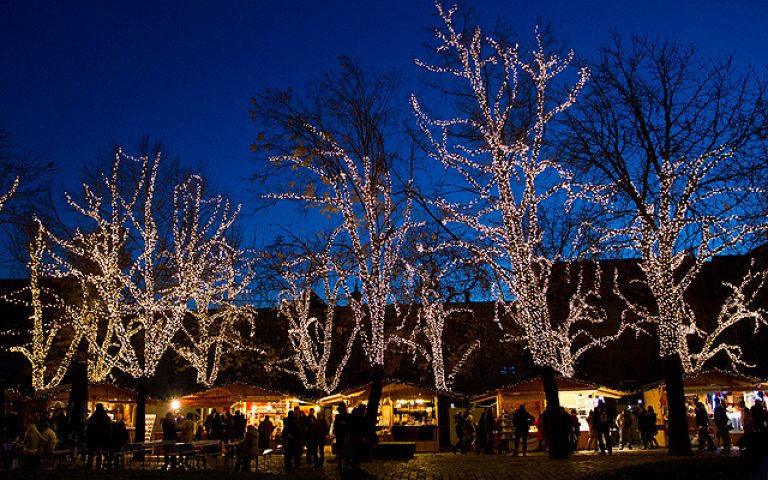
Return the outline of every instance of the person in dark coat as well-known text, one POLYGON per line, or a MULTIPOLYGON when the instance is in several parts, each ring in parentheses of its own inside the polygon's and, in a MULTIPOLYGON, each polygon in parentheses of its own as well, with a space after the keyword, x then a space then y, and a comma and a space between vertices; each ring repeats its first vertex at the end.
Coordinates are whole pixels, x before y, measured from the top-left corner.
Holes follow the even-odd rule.
POLYGON ((106 470, 111 468, 116 470, 119 466, 117 452, 120 452, 129 441, 129 437, 127 428, 121 416, 118 414, 115 421, 112 422, 110 435, 106 447, 107 452, 106 457, 106 470))
POLYGON ((721 399, 714 411, 714 422, 717 428, 716 434, 721 444, 722 451, 729 454, 731 449, 730 428, 729 419, 727 415, 725 403, 725 399, 721 399))
POLYGON ((176 468, 176 458, 173 452, 174 452, 175 443, 178 441, 176 420, 171 412, 167 412, 165 418, 161 421, 161 425, 163 433, 164 451, 164 467, 168 470, 176 468))
POLYGON ((238 449, 238 454, 234 469, 235 471, 250 472, 251 462, 253 458, 258 458, 259 451, 258 444, 259 441, 257 428, 250 424, 247 428, 244 438, 241 442, 238 449))
POLYGON ((284 419, 281 437, 284 453, 284 465, 286 472, 291 472, 297 465, 294 464, 296 446, 300 432, 296 416, 294 411, 290 410, 284 419))
POLYGON ((310 409, 304 420, 305 423, 304 434, 306 449, 306 465, 312 465, 317 462, 316 451, 313 441, 314 441, 314 437, 312 433, 312 428, 316 418, 314 409, 310 409))
POLYGON ((709 450, 714 451, 715 449, 714 441, 709 433, 709 417, 705 405, 700 401, 696 401, 695 408, 695 420, 698 431, 698 450, 703 451, 706 445, 709 450))
POLYGON ((264 418, 258 425, 259 450, 266 450, 271 448, 271 442, 272 434, 274 430, 274 426, 267 414, 264 418))
POLYGON ((459 450, 463 453, 465 453, 464 427, 465 423, 465 419, 463 414, 461 412, 454 414, 454 423, 457 440, 456 444, 452 448, 454 454, 459 450))
POLYGON ((88 451, 86 469, 92 469, 94 457, 96 461, 96 469, 101 469, 102 465, 102 458, 105 447, 110 437, 111 421, 104 408, 103 404, 97 403, 93 412, 87 421, 85 434, 86 444, 88 451))
POLYGON ((328 423, 326 421, 323 413, 319 412, 312 425, 312 441, 315 451, 313 456, 315 460, 315 467, 320 468, 324 465, 324 453, 326 441, 329 431, 328 423))
POLYGON ((333 423, 333 432, 335 440, 335 451, 337 463, 337 469, 341 470, 348 466, 350 461, 350 417, 345 403, 341 402, 337 408, 337 414, 333 423))
POLYGON ((242 412, 238 410, 234 415, 233 420, 234 436, 236 440, 243 440, 246 431, 247 420, 245 416, 242 412))
POLYGON ((486 408, 485 413, 484 424, 485 422, 484 431, 485 434, 484 451, 487 454, 493 454, 494 450, 496 423, 495 418, 493 412, 490 408, 486 408))
POLYGON ((523 456, 527 455, 528 434, 531 424, 533 426, 534 418, 526 409, 524 404, 521 404, 515 412, 512 420, 515 431, 514 450, 514 455, 517 456, 521 439, 523 448, 522 447, 523 456))
POLYGON ((610 430, 612 423, 607 407, 601 399, 594 411, 594 416, 595 428, 597 435, 600 454, 605 454, 607 448, 608 455, 612 455, 612 446, 610 434, 610 430))

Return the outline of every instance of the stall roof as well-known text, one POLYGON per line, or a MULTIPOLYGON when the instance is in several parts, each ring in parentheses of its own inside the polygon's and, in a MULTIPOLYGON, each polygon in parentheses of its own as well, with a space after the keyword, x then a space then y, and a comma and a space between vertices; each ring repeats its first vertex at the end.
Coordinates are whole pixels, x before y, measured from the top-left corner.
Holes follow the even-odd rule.
POLYGON ((223 406, 239 402, 256 402, 260 401, 273 402, 282 401, 288 397, 295 398, 283 392, 269 390, 264 388, 243 383, 234 383, 224 386, 210 389, 179 398, 180 403, 185 406, 204 407, 211 406, 209 407, 223 406))
MULTIPOLYGON (((382 389, 382 398, 397 396, 408 397, 426 394, 444 396, 456 399, 462 398, 455 394, 431 388, 396 380, 385 380, 382 389)), ((346 399, 351 398, 362 397, 366 398, 370 395, 371 384, 367 384, 361 386, 344 390, 336 394, 321 398, 318 402, 322 405, 334 404, 346 399)))
MULTIPOLYGON (((88 384, 88 401, 95 402, 128 403, 135 403, 138 395, 135 391, 109 383, 88 384)), ((38 392, 35 396, 39 398, 54 399, 65 403, 68 401, 72 388, 71 384, 64 384, 38 392)), ((152 398, 148 398, 146 403, 153 403, 158 401, 152 398)))
MULTIPOLYGON (((544 391, 543 381, 539 378, 533 378, 519 383, 500 388, 488 393, 476 396, 472 400, 476 402, 488 399, 498 395, 527 396, 542 395, 544 391)), ((559 392, 574 391, 596 391, 601 396, 612 398, 620 398, 630 393, 608 388, 582 380, 557 377, 556 380, 559 392)))
MULTIPOLYGON (((720 391, 745 391, 757 389, 765 381, 758 378, 745 375, 717 370, 708 370, 684 378, 684 389, 686 393, 706 393, 720 391)), ((642 390, 649 390, 664 385, 664 380, 643 386, 642 390)))

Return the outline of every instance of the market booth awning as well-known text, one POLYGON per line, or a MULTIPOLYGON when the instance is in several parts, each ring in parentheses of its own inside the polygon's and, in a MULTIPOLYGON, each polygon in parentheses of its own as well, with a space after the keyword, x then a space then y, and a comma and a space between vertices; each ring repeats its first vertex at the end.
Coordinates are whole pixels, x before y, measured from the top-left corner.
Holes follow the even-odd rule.
MULTIPOLYGON (((95 403, 135 403, 137 399, 137 393, 130 389, 107 383, 88 384, 88 402, 95 403)), ((56 401, 66 403, 69 399, 72 388, 70 384, 64 384, 41 391, 35 395, 37 398, 44 399, 54 402, 56 401)), ((154 398, 148 398, 147 403, 157 402, 154 398)))
POLYGON ((183 406, 195 408, 229 406, 235 403, 242 402, 280 402, 294 397, 285 393, 243 383, 234 383, 225 386, 213 388, 179 398, 179 402, 183 406))
MULTIPOLYGON (((532 398, 540 399, 544 398, 544 387, 541 378, 533 378, 519 383, 507 386, 473 398, 473 403, 482 403, 509 397, 512 402, 516 397, 521 404, 523 399, 532 398)), ((556 381, 561 397, 564 392, 589 395, 593 398, 600 398, 598 397, 617 399, 629 395, 629 393, 613 389, 586 381, 582 380, 557 377, 556 381)), ((501 403, 506 402, 503 399, 501 403)))

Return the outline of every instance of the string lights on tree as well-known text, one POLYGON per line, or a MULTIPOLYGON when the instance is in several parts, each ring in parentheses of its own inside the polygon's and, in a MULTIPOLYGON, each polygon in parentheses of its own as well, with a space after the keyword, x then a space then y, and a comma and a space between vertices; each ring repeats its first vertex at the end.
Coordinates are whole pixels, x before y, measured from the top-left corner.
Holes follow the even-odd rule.
MULTIPOLYGON (((451 243, 466 250, 473 259, 491 267, 497 279, 493 291, 505 319, 511 319, 516 331, 505 335, 506 339, 521 342, 540 371, 545 388, 548 415, 555 420, 559 406, 555 373, 572 378, 576 361, 586 351, 618 337, 629 325, 623 322, 613 334, 598 336, 591 334, 596 323, 603 323, 605 315, 597 305, 599 278, 590 289, 588 281, 579 280, 568 301, 569 308, 561 318, 555 319, 548 298, 555 258, 547 257, 542 240, 545 230, 540 218, 548 202, 568 206, 576 201, 577 186, 571 173, 560 163, 545 155, 546 134, 553 118, 573 105, 589 77, 587 68, 578 69, 576 82, 567 90, 564 100, 558 101, 553 85, 569 67, 574 52, 564 58, 546 53, 539 32, 529 60, 514 46, 485 35, 479 27, 466 33, 454 24, 455 7, 446 10, 437 2, 437 10, 444 24, 435 31, 437 45, 434 50, 440 65, 417 60, 417 64, 430 72, 447 77, 465 103, 461 111, 471 110, 467 115, 444 119, 435 119, 414 95, 411 101, 417 120, 429 144, 429 154, 463 185, 461 194, 439 198, 433 203, 440 211, 446 224, 459 226, 467 234, 457 235, 451 243)), ((551 458, 567 458, 567 448, 553 428, 550 434, 551 458)), ((497 324, 503 328, 502 317, 497 317, 497 324)))
POLYGON ((474 234, 474 241, 459 237, 452 242, 470 252, 475 259, 492 267, 498 280, 495 293, 503 312, 523 333, 507 337, 524 342, 536 365, 550 368, 566 377, 573 376, 575 362, 583 352, 615 338, 625 330, 624 324, 611 336, 593 336, 584 326, 603 321, 604 316, 594 304, 599 295, 582 280, 572 297, 566 319, 559 322, 553 321, 547 296, 555 259, 544 256, 542 242, 543 228, 539 221, 542 207, 547 201, 561 201, 570 198, 575 185, 569 172, 557 162, 549 159, 542 153, 547 127, 553 117, 572 105, 590 75, 584 67, 578 71, 578 79, 563 102, 552 105, 549 87, 555 78, 567 69, 573 54, 564 59, 545 53, 540 34, 530 62, 524 61, 518 49, 484 36, 478 27, 468 36, 454 26, 453 17, 457 7, 446 10, 438 3, 437 8, 446 28, 435 31, 438 40, 437 55, 454 57, 456 64, 439 66, 417 61, 419 65, 434 73, 452 76, 461 81, 476 105, 477 115, 443 120, 434 119, 425 111, 417 98, 412 95, 412 105, 419 123, 431 146, 430 155, 466 183, 469 199, 439 197, 434 203, 440 210, 446 223, 460 224, 474 234), (523 133, 514 138, 512 124, 516 108, 522 99, 523 75, 527 77, 535 92, 533 117, 530 126, 522 128, 523 133), (459 142, 469 134, 476 142, 464 144, 459 142))
POLYGON ((344 353, 334 367, 332 355, 335 337, 335 331, 338 327, 337 306, 341 293, 344 277, 337 274, 338 267, 334 264, 331 254, 333 245, 331 237, 326 249, 316 257, 308 256, 285 260, 281 266, 281 272, 285 287, 281 293, 278 308, 280 315, 289 322, 288 337, 293 354, 290 358, 277 363, 285 365, 280 367, 283 371, 298 376, 305 388, 318 390, 327 394, 336 390, 352 352, 360 326, 359 322, 354 322, 352 330, 345 332, 344 353), (323 312, 312 312, 314 288, 320 288, 324 299, 323 312))
POLYGON ((175 279, 169 292, 177 309, 174 314, 180 317, 180 340, 173 343, 173 348, 197 371, 197 382, 212 387, 218 376, 222 355, 249 348, 246 336, 253 336, 255 312, 247 305, 242 304, 254 275, 251 259, 246 252, 232 243, 231 232, 239 212, 239 207, 233 210, 228 201, 219 196, 207 199, 203 197, 203 180, 198 176, 191 176, 174 190, 173 235, 173 248, 170 252, 170 265, 175 279))

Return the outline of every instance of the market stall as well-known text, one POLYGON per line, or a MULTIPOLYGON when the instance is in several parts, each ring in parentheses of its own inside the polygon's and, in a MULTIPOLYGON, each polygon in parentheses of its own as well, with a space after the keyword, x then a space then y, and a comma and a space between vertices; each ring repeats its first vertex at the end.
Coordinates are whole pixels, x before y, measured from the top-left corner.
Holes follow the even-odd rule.
MULTIPOLYGON (((450 436, 451 425, 449 411, 451 404, 458 402, 459 398, 447 393, 407 383, 395 381, 386 381, 383 386, 378 418, 377 427, 380 441, 403 441, 416 443, 416 452, 433 452, 451 447, 450 436)), ((344 400, 350 412, 358 405, 367 403, 370 392, 370 384, 319 399, 321 407, 330 408, 344 400)))
MULTIPOLYGON (((512 416, 517 408, 521 405, 525 405, 526 409, 537 421, 546 408, 546 403, 543 382, 538 378, 534 378, 472 398, 474 420, 478 420, 482 409, 490 408, 495 418, 500 418, 501 429, 507 429, 506 436, 511 435, 512 416)), ((576 410, 581 430, 578 443, 578 448, 586 448, 589 429, 586 419, 590 411, 596 407, 599 400, 616 400, 630 394, 585 381, 558 377, 556 380, 558 388, 560 405, 568 411, 576 410)), ((529 450, 538 448, 537 433, 537 426, 533 426, 529 435, 529 450)))
MULTIPOLYGON (((684 379, 684 392, 689 412, 689 430, 692 440, 696 440, 696 430, 693 409, 695 401, 701 401, 706 407, 711 420, 717 403, 721 398, 725 400, 729 422, 733 429, 730 433, 733 445, 743 433, 741 402, 743 402, 743 408, 751 408, 757 398, 762 396, 762 380, 744 375, 717 370, 708 370, 684 379)), ((660 432, 664 426, 661 422, 666 420, 667 410, 666 385, 662 382, 657 382, 643 387, 643 399, 646 405, 652 405, 659 413, 660 432)), ((660 443, 666 444, 666 440, 661 434, 658 439, 660 443)))
MULTIPOLYGON (((102 403, 111 420, 122 419, 125 423, 131 437, 135 429, 135 417, 137 393, 130 389, 107 383, 88 384, 88 392, 87 413, 93 412, 97 403, 102 403)), ((66 410, 72 388, 68 383, 39 392, 37 396, 45 402, 45 407, 52 419, 66 410)), ((149 429, 155 420, 155 414, 148 414, 147 419, 149 429)), ((147 398, 148 410, 158 403, 155 399, 147 398)))
POLYGON ((233 414, 238 411, 242 412, 246 417, 247 425, 257 425, 267 416, 275 427, 275 433, 279 434, 282 428, 282 421, 289 411, 298 405, 304 408, 313 408, 314 404, 304 401, 293 395, 242 383, 235 383, 224 386, 213 388, 177 399, 180 409, 198 409, 201 422, 215 409, 219 412, 229 412, 233 414))

